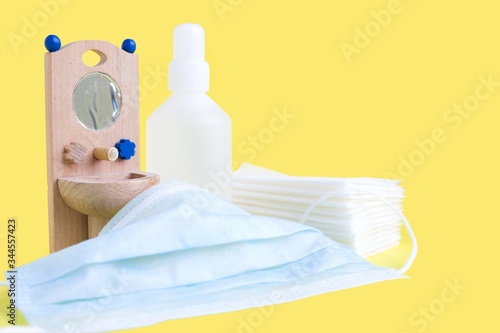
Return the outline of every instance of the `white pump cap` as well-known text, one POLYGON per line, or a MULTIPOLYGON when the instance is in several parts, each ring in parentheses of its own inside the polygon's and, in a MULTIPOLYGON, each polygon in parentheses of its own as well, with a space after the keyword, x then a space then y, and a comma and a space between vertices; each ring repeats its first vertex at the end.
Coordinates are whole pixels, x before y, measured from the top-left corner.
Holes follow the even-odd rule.
POLYGON ((169 85, 169 90, 173 91, 192 92, 207 92, 209 89, 209 66, 205 59, 205 34, 203 28, 197 24, 180 24, 174 29, 173 56, 173 60, 169 65, 168 81, 169 85))

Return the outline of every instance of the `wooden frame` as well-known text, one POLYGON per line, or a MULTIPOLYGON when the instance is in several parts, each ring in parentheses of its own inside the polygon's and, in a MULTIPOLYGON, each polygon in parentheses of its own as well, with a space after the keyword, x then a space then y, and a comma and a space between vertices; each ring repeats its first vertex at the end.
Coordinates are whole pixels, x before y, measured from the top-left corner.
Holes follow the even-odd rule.
POLYGON ((65 46, 58 51, 45 54, 46 118, 48 199, 49 217, 50 251, 54 252, 87 239, 88 235, 87 216, 79 213, 69 207, 63 202, 56 182, 61 177, 102 175, 112 173, 140 171, 139 138, 138 56, 126 52, 112 44, 102 41, 80 41, 65 46), (86 128, 79 123, 74 113, 72 100, 74 88, 81 78, 92 72, 101 72, 110 76, 119 86, 122 96, 122 104, 120 114, 113 126, 101 131, 93 131, 86 128), (93 149, 104 147, 112 147, 121 139, 128 139, 136 143, 136 155, 129 160, 119 159, 113 162, 98 160, 93 157, 93 149), (82 62, 82 55, 90 49, 102 57, 97 66, 89 67, 82 62))

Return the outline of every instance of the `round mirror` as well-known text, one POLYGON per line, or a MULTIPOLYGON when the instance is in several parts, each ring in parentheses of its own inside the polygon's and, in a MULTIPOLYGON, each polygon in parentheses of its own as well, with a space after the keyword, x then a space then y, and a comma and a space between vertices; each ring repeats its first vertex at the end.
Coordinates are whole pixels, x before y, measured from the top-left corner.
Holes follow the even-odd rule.
POLYGON ((79 122, 88 129, 96 131, 104 130, 114 124, 120 113, 121 105, 121 94, 118 84, 109 76, 100 72, 93 72, 83 77, 77 84, 73 93, 73 110, 79 122))

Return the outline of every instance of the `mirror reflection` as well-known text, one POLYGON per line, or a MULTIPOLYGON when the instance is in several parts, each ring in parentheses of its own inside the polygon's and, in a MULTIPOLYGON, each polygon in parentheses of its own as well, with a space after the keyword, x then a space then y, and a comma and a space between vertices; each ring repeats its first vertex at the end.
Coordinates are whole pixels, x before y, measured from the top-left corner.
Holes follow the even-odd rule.
POLYGON ((109 76, 100 72, 93 72, 83 77, 77 84, 73 93, 73 110, 79 122, 88 129, 96 131, 104 130, 113 124, 119 116, 122 102, 120 89, 116 82, 109 76))

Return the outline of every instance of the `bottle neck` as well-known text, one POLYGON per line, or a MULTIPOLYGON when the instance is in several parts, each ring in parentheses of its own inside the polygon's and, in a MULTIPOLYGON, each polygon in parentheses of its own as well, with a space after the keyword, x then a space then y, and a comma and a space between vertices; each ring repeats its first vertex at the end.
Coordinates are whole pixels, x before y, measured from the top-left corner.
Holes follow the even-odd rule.
POLYGON ((207 92, 209 89, 209 82, 210 72, 208 63, 204 61, 199 62, 193 61, 178 61, 174 60, 169 64, 168 81, 168 86, 171 91, 196 92, 207 92))

